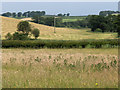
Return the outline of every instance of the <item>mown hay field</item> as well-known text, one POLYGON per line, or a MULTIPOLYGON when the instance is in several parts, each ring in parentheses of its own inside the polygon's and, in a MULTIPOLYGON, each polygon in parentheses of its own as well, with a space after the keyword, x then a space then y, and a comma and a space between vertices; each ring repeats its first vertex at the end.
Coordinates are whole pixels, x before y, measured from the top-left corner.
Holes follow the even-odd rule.
POLYGON ((117 48, 113 48, 115 49, 3 49, 2 52, 2 65, 3 63, 2 70, 2 84, 3 88, 117 88, 118 86, 118 66, 117 68, 118 62, 118 52, 117 48))
MULTIPOLYGON (((30 22, 31 26, 35 28, 38 28, 40 31, 40 35, 39 39, 43 39, 58 40, 74 40, 89 39, 113 39, 117 37, 117 33, 96 33, 90 32, 90 29, 88 28, 82 29, 78 29, 62 28, 56 28, 56 33, 54 33, 54 27, 43 25, 30 22)), ((17 19, 5 17, 0 17, 2 20, 2 39, 5 39, 5 35, 9 32, 9 33, 13 33, 16 32, 17 28, 17 24, 22 20, 18 19, 17 19)))

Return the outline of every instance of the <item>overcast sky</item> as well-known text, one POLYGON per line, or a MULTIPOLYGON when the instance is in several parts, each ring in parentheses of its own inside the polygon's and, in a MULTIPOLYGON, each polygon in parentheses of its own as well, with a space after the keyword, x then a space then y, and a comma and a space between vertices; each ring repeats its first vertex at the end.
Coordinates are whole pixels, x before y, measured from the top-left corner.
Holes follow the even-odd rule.
POLYGON ((120 0, 0 0, 3 2, 116 2, 120 1, 120 0))

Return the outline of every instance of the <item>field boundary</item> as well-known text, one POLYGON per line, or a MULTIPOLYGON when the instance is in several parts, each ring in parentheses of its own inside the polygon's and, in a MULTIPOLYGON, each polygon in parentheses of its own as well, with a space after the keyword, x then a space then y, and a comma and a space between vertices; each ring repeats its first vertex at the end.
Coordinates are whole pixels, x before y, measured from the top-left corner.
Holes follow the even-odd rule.
POLYGON ((74 40, 76 41, 72 40, 2 40, 2 46, 0 47, 5 48, 118 48, 119 44, 118 46, 118 39, 103 39, 97 40, 91 39, 93 40, 86 39, 88 40, 74 40))

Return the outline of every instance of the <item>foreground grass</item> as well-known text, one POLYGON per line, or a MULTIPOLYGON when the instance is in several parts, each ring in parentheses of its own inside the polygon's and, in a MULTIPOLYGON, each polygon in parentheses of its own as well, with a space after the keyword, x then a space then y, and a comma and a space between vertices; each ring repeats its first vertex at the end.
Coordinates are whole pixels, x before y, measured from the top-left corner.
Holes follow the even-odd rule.
POLYGON ((118 75, 117 64, 116 62, 118 61, 117 56, 118 54, 117 49, 3 49, 3 84, 3 88, 34 88, 32 87, 41 88, 117 88, 118 86, 118 75))

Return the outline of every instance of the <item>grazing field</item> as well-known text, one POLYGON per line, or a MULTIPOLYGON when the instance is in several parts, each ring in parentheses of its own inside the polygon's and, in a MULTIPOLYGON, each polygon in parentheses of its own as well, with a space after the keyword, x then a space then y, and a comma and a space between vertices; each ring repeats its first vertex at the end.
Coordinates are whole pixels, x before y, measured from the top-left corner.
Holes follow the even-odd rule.
MULTIPOLYGON (((39 39, 43 39, 58 40, 74 40, 89 39, 115 39, 117 37, 117 33, 95 33, 91 32, 89 28, 82 29, 78 29, 64 28, 56 28, 56 33, 54 33, 54 27, 43 25, 30 22, 30 25, 31 23, 32 27, 37 28, 40 30, 40 35, 39 39)), ((18 19, 10 18, 6 17, 0 17, 1 18, 2 18, 2 39, 5 39, 5 35, 9 32, 9 33, 13 33, 16 32, 17 28, 17 24, 22 20, 18 19)))
POLYGON ((63 22, 73 22, 79 20, 83 20, 81 19, 63 19, 63 22))
POLYGON ((64 16, 66 17, 61 17, 64 19, 84 19, 88 16, 64 16))
POLYGON ((3 49, 2 52, 2 57, 3 63, 2 70, 3 84, 2 82, 3 88, 117 88, 118 86, 118 66, 117 68, 118 62, 118 50, 119 49, 116 48, 112 49, 3 49))
POLYGON ((73 22, 79 20, 83 20, 87 17, 85 16, 68 16, 66 17, 61 17, 63 18, 63 22, 73 22))

